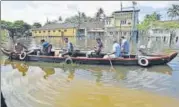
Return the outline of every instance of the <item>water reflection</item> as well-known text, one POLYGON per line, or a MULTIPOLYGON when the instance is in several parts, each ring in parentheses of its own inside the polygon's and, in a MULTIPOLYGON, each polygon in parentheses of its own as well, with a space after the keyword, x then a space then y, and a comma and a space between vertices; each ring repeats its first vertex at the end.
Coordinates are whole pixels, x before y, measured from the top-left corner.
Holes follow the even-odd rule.
POLYGON ((157 107, 170 106, 175 107, 178 105, 179 93, 179 85, 178 87, 179 82, 178 78, 174 78, 173 72, 175 74, 179 71, 175 71, 169 66, 156 66, 149 68, 144 68, 133 66, 134 67, 118 66, 114 66, 115 72, 110 72, 110 66, 79 65, 70 65, 51 63, 47 63, 25 62, 5 60, 1 65, 2 69, 1 75, 2 77, 2 90, 5 97, 8 105, 13 107, 14 105, 18 106, 35 107, 60 107, 58 106, 67 107, 78 107, 82 106, 97 107, 101 106, 104 107, 119 107, 117 106, 126 107, 124 106, 143 107, 148 106, 157 107), (8 68, 10 64, 12 68, 8 68), (17 75, 20 73, 22 75, 17 75))
POLYGON ((44 77, 43 75, 44 79, 46 79, 51 75, 55 74, 55 72, 54 68, 41 67, 40 67, 45 73, 44 77))

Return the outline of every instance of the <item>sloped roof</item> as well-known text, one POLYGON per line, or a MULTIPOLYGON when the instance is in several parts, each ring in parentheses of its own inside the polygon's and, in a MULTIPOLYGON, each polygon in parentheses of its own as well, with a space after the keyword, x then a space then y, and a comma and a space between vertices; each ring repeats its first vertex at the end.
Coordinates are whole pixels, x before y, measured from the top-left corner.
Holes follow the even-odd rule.
MULTIPOLYGON (((40 28, 35 28, 31 30, 45 30, 52 29, 50 30, 55 29, 64 28, 64 29, 68 28, 72 28, 77 27, 79 26, 79 24, 71 23, 52 23, 54 24, 50 24, 44 25, 44 26, 40 28)), ((104 22, 96 21, 92 21, 94 22, 84 22, 80 24, 80 26, 81 29, 84 28, 90 29, 95 28, 104 28, 104 22)))
POLYGON ((31 30, 45 30, 52 29, 65 28, 70 28, 77 27, 77 24, 69 23, 55 23, 51 24, 47 24, 42 27, 33 29, 31 30))

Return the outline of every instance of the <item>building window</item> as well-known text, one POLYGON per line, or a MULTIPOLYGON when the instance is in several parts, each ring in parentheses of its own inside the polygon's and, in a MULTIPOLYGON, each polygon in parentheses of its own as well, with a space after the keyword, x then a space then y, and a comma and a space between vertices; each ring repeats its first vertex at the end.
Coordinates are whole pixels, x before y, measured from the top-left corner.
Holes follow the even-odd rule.
POLYGON ((37 31, 34 32, 37 33, 37 31))
POLYGON ((46 32, 44 31, 43 31, 44 33, 46 32))
POLYGON ((177 36, 176 39, 176 43, 177 43, 179 38, 177 36))
POLYGON ((110 35, 113 35, 113 32, 110 32, 110 35))
POLYGON ((50 32, 50 30, 47 31, 50 32))
POLYGON ((65 28, 64 32, 68 32, 67 31, 65 28))
POLYGON ((57 30, 60 32, 61 32, 61 30, 57 30))
POLYGON ((41 31, 38 32, 41 33, 41 31))
POLYGON ((164 35, 164 43, 166 41, 166 37, 164 35))
POLYGON ((126 24, 126 20, 121 20, 121 24, 126 24))
POLYGON ((111 21, 110 20, 108 24, 110 25, 111 21))
POLYGON ((52 31, 55 32, 55 30, 52 31))

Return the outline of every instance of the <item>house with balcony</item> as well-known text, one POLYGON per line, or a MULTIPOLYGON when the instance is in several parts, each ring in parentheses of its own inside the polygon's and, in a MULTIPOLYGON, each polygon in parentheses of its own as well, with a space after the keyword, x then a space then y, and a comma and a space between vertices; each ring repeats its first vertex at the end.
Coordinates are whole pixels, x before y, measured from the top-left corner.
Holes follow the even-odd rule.
POLYGON ((132 28, 134 23, 134 26, 138 24, 139 22, 138 15, 140 10, 123 10, 121 11, 117 11, 113 12, 111 16, 110 17, 106 17, 105 22, 105 27, 106 35, 109 36, 127 36, 131 35, 132 29, 137 30, 137 28, 136 27, 132 28))

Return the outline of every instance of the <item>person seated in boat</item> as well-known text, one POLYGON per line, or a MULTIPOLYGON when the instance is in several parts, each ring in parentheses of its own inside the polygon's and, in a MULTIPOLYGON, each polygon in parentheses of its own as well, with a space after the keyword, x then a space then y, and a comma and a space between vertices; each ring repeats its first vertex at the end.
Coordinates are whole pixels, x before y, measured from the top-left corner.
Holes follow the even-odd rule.
POLYGON ((115 39, 113 42, 113 51, 112 49, 113 52, 104 56, 103 58, 117 58, 121 56, 121 51, 120 46, 115 39))
POLYGON ((90 57, 93 53, 93 56, 100 56, 101 50, 102 52, 103 44, 100 38, 97 38, 96 40, 97 44, 98 45, 94 47, 94 50, 90 51, 87 53, 87 57, 90 57))
POLYGON ((129 54, 129 43, 125 37, 123 35, 121 38, 121 50, 122 56, 128 56, 129 54))
POLYGON ((43 55, 50 55, 52 47, 52 45, 43 39, 41 41, 42 47, 41 51, 43 55))
POLYGON ((146 51, 145 53, 146 47, 143 45, 140 46, 138 52, 139 50, 138 55, 139 56, 147 56, 148 55, 146 51))
POLYGON ((65 57, 63 56, 67 55, 71 56, 73 53, 73 48, 74 48, 72 43, 67 39, 69 38, 65 38, 64 40, 66 44, 66 49, 64 49, 65 52, 60 56, 65 57))
POLYGON ((20 54, 26 50, 27 50, 27 47, 22 44, 19 42, 17 42, 14 47, 14 51, 16 54, 20 54))

